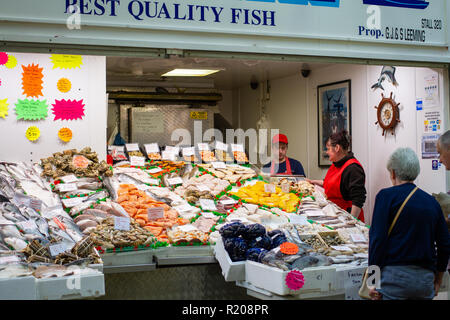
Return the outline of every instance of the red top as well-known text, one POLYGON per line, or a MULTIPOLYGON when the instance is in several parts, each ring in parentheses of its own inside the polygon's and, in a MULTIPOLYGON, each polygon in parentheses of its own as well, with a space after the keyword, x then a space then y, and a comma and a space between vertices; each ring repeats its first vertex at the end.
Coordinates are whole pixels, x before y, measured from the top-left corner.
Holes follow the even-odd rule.
MULTIPOLYGON (((340 189, 342 173, 349 165, 353 164, 357 164, 362 167, 358 160, 354 159, 349 159, 343 166, 339 168, 333 164, 328 171, 324 180, 324 185, 325 192, 329 200, 333 202, 337 205, 344 210, 351 209, 352 205, 352 201, 350 200, 348 201, 343 199, 340 189)), ((358 219, 364 222, 364 213, 362 208, 358 218, 358 219)))
POLYGON ((290 164, 289 158, 286 157, 285 162, 286 160, 286 172, 284 173, 279 173, 275 174, 275 165, 274 161, 272 161, 271 168, 271 175, 292 175, 292 172, 290 164))

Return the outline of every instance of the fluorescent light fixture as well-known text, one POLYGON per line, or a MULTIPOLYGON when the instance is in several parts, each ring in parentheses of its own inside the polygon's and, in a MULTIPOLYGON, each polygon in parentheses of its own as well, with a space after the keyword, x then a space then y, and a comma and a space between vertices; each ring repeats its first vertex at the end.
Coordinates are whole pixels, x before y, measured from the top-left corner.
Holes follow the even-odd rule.
POLYGON ((211 69, 205 70, 207 69, 175 69, 173 70, 161 75, 166 77, 170 76, 189 77, 198 77, 207 76, 214 73, 221 71, 220 69, 213 70, 211 69))

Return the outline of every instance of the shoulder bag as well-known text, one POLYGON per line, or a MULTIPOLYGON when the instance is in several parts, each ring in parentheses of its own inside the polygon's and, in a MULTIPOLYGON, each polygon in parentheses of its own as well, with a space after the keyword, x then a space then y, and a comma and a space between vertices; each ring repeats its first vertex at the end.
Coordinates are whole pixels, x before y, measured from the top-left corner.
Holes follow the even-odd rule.
MULTIPOLYGON (((369 291, 370 289, 367 284, 368 274, 367 269, 366 269, 363 277, 362 284, 358 293, 361 298, 368 299, 372 299, 369 295, 369 291)), ((399 209, 388 231, 388 238, 403 209, 406 204, 415 192, 417 191, 418 187, 416 186, 411 192, 405 200, 399 209)))

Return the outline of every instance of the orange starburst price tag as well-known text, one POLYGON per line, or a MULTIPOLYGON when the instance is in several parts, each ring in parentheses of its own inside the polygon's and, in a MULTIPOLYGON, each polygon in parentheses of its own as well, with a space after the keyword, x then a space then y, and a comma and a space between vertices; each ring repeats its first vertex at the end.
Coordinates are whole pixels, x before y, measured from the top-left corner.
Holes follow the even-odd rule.
POLYGON ((71 89, 72 84, 71 83, 67 78, 62 78, 58 81, 57 86, 58 90, 63 93, 66 93, 70 91, 71 89))
POLYGON ((67 128, 62 128, 58 131, 58 135, 60 139, 64 142, 69 142, 72 138, 72 133, 71 129, 67 128))
POLYGON ((298 253, 299 248, 298 247, 296 244, 288 242, 284 242, 284 243, 280 245, 280 251, 285 254, 289 255, 293 255, 297 253, 298 253))

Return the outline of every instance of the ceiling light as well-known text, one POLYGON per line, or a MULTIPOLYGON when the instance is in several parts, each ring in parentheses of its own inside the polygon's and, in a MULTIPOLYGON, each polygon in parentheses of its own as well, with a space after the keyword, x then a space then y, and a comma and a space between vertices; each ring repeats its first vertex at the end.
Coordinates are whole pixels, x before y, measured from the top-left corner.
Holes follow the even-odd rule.
POLYGON ((221 71, 220 69, 213 70, 211 69, 175 69, 173 70, 162 75, 162 76, 166 77, 170 76, 189 77, 198 77, 207 76, 214 73, 221 71))

